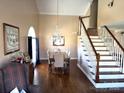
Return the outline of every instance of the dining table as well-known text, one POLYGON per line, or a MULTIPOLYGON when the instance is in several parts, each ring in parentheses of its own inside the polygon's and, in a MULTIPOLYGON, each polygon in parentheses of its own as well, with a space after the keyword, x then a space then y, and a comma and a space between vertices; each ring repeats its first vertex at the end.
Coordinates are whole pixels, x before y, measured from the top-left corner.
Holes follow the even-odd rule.
MULTIPOLYGON (((49 52, 49 55, 50 67, 52 63, 55 62, 54 55, 56 52, 49 52)), ((70 63, 70 56, 67 56, 69 55, 65 52, 59 52, 64 54, 64 62, 67 62, 67 65, 71 64, 70 63)))

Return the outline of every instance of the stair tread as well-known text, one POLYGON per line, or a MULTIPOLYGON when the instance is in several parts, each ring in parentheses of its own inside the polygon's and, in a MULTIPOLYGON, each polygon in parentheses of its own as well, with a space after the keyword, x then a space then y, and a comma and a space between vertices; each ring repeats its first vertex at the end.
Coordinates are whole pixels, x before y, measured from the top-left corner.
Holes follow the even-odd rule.
POLYGON ((99 38, 95 38, 89 37, 93 40, 102 40, 98 37, 99 38))
POLYGON ((109 59, 105 60, 102 59, 102 60, 99 61, 109 62, 107 61, 114 62, 112 61, 117 62, 114 60, 107 60, 109 59))
POLYGON ((100 82, 98 83, 109 83, 120 82, 124 82, 124 79, 100 79, 100 82))
POLYGON ((107 47, 104 45, 100 45, 102 46, 96 45, 93 46, 96 47, 107 47))
POLYGON ((106 47, 95 47, 96 52, 98 50, 104 50, 102 51, 108 50, 106 47))
POLYGON ((99 65, 102 66, 109 66, 107 67, 114 66, 118 66, 114 64, 115 65, 99 65))
POLYGON ((98 74, 103 75, 111 75, 109 74, 113 75, 124 74, 118 71, 116 72, 101 72, 98 74))
MULTIPOLYGON (((101 63, 101 61, 104 62, 116 62, 118 61, 112 60, 107 60, 109 59, 105 60, 101 59, 103 60, 100 60, 101 63)), ((89 62, 91 61, 87 59, 88 63, 89 62)))
POLYGON ((113 56, 110 54, 101 54, 101 56, 113 56))
POLYGON ((107 47, 103 45, 104 46, 94 46, 97 47, 107 47))
POLYGON ((94 49, 98 52, 105 52, 103 51, 108 52, 106 51, 110 52, 109 51, 108 49, 100 49, 102 50, 98 49, 94 49))
POLYGON ((94 42, 102 42, 100 41, 105 42, 103 40, 99 39, 91 39, 93 43, 94 42))
POLYGON ((102 54, 99 56, 113 56, 109 54, 107 55, 108 54, 102 55, 102 54))
POLYGON ((109 59, 106 60, 100 59, 100 62, 118 62, 114 60, 107 60, 109 59))
POLYGON ((119 68, 120 68, 120 66, 98 66, 101 68, 116 68, 114 67, 119 68))
POLYGON ((102 51, 109 52, 109 50, 107 49, 105 50, 96 50, 98 51, 102 51))
MULTIPOLYGON (((111 72, 99 72, 99 75, 124 75, 124 73, 118 72, 120 71, 113 72, 109 71, 111 72)), ((96 74, 93 72, 89 72, 94 75, 96 74)))
POLYGON ((94 43, 105 43, 102 41, 91 41, 94 43))

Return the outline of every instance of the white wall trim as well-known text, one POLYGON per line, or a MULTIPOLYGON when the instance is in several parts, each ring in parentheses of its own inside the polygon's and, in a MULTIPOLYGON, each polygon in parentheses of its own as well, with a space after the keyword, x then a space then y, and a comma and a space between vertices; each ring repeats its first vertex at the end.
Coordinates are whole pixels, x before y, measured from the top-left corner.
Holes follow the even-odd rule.
MULTIPOLYGON (((73 57, 73 58, 70 59, 72 60, 77 60, 78 58, 77 57, 73 57)), ((40 60, 47 60, 49 58, 40 58, 40 60)))
MULTIPOLYGON (((58 15, 62 16, 79 16, 79 14, 75 14, 77 13, 74 14, 70 13, 66 14, 60 13, 58 15)), ((45 12, 41 12, 38 14, 43 15, 57 15, 56 13, 45 12)), ((81 15, 83 14, 80 14, 80 16, 81 15)))
POLYGON ((49 58, 40 58, 40 60, 47 60, 49 58))

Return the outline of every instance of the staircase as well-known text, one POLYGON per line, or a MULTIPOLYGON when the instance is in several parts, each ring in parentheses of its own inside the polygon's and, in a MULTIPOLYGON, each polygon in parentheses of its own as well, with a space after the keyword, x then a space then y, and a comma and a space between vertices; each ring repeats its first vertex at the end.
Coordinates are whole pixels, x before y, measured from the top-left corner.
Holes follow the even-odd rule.
MULTIPOLYGON (((94 74, 93 69, 91 64, 91 60, 88 58, 91 58, 87 56, 89 56, 87 52, 87 50, 82 51, 84 52, 87 64, 90 71, 89 71, 91 75, 89 77, 88 74, 81 68, 85 68, 81 65, 85 65, 81 63, 80 66, 78 63, 78 67, 86 74, 84 75, 87 75, 90 80, 94 85, 97 88, 111 88, 124 87, 124 75, 121 71, 120 64, 120 62, 116 61, 111 54, 109 49, 108 48, 105 44, 103 40, 98 36, 90 36, 92 42, 97 52, 98 53, 100 54, 99 69, 99 81, 97 84, 95 81, 95 72, 94 74), (93 79, 90 78, 92 77, 93 79)), ((87 47, 83 46, 84 45, 82 41, 82 45, 83 49, 87 49, 85 48, 87 47)))
POLYGON ((81 36, 78 37, 78 63, 77 65, 83 72, 91 82, 96 88, 124 88, 124 53, 124 49, 118 41, 111 32, 106 26, 104 26, 104 30, 100 30, 97 36, 89 36, 87 29, 86 29, 84 24, 82 20, 81 19, 82 25, 82 26, 84 29, 84 30, 82 29, 82 32, 81 36))
POLYGON ((100 88, 105 87, 103 88, 107 87, 105 88, 115 87, 113 86, 118 87, 124 87, 124 75, 121 71, 120 73, 121 70, 119 62, 118 62, 114 60, 112 55, 111 55, 110 51, 106 45, 105 44, 103 40, 98 37, 100 36, 90 36, 90 37, 95 48, 97 52, 98 53, 100 54, 99 69, 99 78, 100 76, 99 80, 100 78, 99 82, 100 88))

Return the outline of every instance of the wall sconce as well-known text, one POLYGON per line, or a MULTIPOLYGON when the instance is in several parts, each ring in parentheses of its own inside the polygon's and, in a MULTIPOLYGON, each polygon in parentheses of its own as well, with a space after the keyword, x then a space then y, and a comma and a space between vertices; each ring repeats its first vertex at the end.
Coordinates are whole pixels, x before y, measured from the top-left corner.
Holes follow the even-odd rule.
POLYGON ((108 7, 113 7, 114 1, 115 0, 109 0, 108 7))

